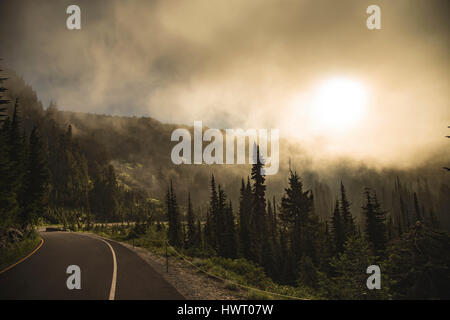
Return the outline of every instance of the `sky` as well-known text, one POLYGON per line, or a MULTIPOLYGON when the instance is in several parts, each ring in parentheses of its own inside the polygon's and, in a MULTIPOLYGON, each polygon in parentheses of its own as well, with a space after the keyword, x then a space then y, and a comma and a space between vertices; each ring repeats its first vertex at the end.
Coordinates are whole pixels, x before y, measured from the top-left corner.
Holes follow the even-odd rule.
POLYGON ((176 1, 152 0, 29 1, 0 0, 0 52, 4 65, 21 75, 35 90, 45 106, 53 99, 62 110, 134 116, 150 116, 167 123, 193 124, 194 120, 202 120, 205 126, 217 128, 278 128, 281 136, 296 140, 320 158, 348 156, 385 165, 416 164, 447 149, 450 120, 449 91, 449 2, 433 0, 339 0, 265 0, 202 0, 176 1), (66 25, 66 9, 72 3, 81 7, 81 30, 67 30, 66 25), (369 30, 366 26, 366 7, 376 3, 381 9, 381 30, 369 30))

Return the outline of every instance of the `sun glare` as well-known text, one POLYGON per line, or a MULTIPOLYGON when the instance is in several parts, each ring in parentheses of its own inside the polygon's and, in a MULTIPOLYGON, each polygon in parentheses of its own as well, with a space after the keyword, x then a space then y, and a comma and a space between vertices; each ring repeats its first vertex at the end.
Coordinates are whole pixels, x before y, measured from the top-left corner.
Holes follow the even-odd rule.
POLYGON ((316 128, 322 130, 345 131, 354 127, 359 123, 363 116, 366 108, 367 100, 366 90, 362 84, 353 80, 345 78, 334 78, 328 80, 321 84, 317 90, 313 101, 311 118, 316 128))

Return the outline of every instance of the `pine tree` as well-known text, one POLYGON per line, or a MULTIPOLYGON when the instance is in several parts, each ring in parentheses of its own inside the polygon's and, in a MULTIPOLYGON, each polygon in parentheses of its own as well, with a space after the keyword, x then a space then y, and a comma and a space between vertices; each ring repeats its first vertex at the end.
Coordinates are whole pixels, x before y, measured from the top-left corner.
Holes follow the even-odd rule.
POLYGON ((237 250, 238 252, 237 243, 236 230, 235 226, 235 222, 232 205, 231 200, 230 200, 226 208, 225 215, 225 228, 226 232, 225 237, 225 257, 230 258, 237 258, 237 250))
POLYGON ((290 251, 290 255, 294 264, 293 269, 294 278, 298 276, 298 271, 299 263, 303 255, 310 257, 315 264, 318 264, 318 246, 317 242, 318 232, 318 221, 317 216, 313 215, 313 196, 311 190, 303 191, 303 184, 296 172, 291 172, 289 179, 289 186, 285 189, 285 193, 281 200, 281 209, 280 218, 285 224, 291 244, 290 251))
POLYGON ((286 284, 292 284, 294 279, 296 278, 297 274, 295 274, 295 264, 289 245, 288 235, 288 231, 286 227, 282 227, 279 232, 280 234, 280 251, 281 258, 279 262, 279 266, 280 274, 278 278, 281 283, 286 284))
POLYGON ((262 169, 264 165, 260 158, 259 145, 256 150, 256 163, 252 165, 251 174, 251 179, 253 180, 252 197, 252 216, 251 225, 252 229, 250 243, 251 248, 250 259, 256 263, 262 265, 263 261, 262 260, 263 240, 265 236, 266 228, 266 205, 265 192, 266 188, 265 184, 265 178, 261 173, 262 169))
POLYGON ((271 228, 271 232, 272 240, 275 246, 277 246, 276 245, 278 241, 278 222, 277 209, 277 205, 275 200, 275 196, 273 196, 272 203, 273 211, 272 215, 271 228))
POLYGON ((366 271, 368 266, 376 264, 376 259, 370 252, 369 246, 366 240, 354 233, 346 242, 344 248, 344 252, 333 258, 330 264, 335 273, 323 287, 328 293, 328 297, 332 299, 371 299, 388 298, 388 282, 385 277, 382 283, 384 283, 381 290, 368 290, 366 284, 367 276, 366 271))
POLYGON ((299 268, 299 273, 298 282, 300 285, 304 285, 313 288, 317 288, 319 276, 317 267, 314 264, 310 257, 305 255, 306 256, 302 256, 300 260, 298 270, 299 268))
POLYGON ((301 253, 301 239, 303 238, 302 229, 306 226, 309 213, 312 207, 312 201, 310 191, 303 192, 303 185, 297 173, 291 171, 289 179, 289 187, 285 189, 285 193, 281 200, 281 210, 280 217, 285 224, 287 225, 294 237, 292 245, 296 256, 300 259, 301 253))
POLYGON ((277 228, 276 213, 276 209, 275 198, 273 198, 273 201, 268 200, 267 203, 267 231, 268 237, 274 245, 277 241, 277 228))
POLYGON ((332 229, 334 244, 337 253, 343 252, 345 239, 344 238, 344 228, 339 208, 339 203, 337 199, 336 201, 335 208, 332 217, 332 229))
POLYGON ((402 195, 400 193, 399 203, 400 201, 400 209, 401 215, 405 225, 404 226, 404 227, 401 232, 402 234, 405 229, 408 230, 409 230, 411 224, 410 222, 408 210, 403 199, 402 195))
POLYGON ((344 241, 349 237, 356 233, 356 228, 353 216, 352 215, 350 209, 351 204, 347 197, 345 188, 342 182, 341 183, 341 193, 340 212, 342 220, 343 229, 344 235, 344 241))
POLYGON ((24 180, 25 198, 25 207, 21 219, 22 225, 34 225, 39 217, 44 217, 45 209, 48 199, 48 193, 49 173, 46 154, 41 139, 38 129, 36 127, 31 131, 29 146, 29 152, 27 164, 27 169, 24 180))
POLYGON ((188 236, 186 226, 186 224, 182 224, 182 228, 180 229, 182 229, 181 242, 183 245, 184 246, 188 245, 188 236))
POLYGON ((325 229, 323 235, 323 241, 321 253, 321 258, 320 267, 321 271, 325 272, 325 274, 331 274, 332 270, 330 266, 330 262, 333 257, 335 256, 336 252, 335 246, 334 246, 332 234, 330 232, 328 223, 326 220, 325 225, 325 229))
MULTIPOLYGON (((106 199, 109 199, 109 202, 106 202, 106 208, 107 212, 104 214, 111 219, 116 220, 118 215, 118 211, 119 205, 118 201, 119 195, 119 190, 116 176, 114 168, 112 165, 107 165, 105 172, 105 185, 106 189, 105 191, 106 195, 106 199)), ((87 201, 85 200, 86 194, 86 190, 84 186, 80 184, 79 191, 80 196, 78 202, 81 208, 87 206, 87 201)), ((130 207, 133 208, 135 204, 134 200, 130 207)), ((133 192, 133 196, 135 195, 133 192)))
POLYGON ((206 213, 206 219, 204 229, 203 231, 204 235, 203 237, 204 241, 204 246, 209 248, 213 248, 212 243, 213 242, 212 237, 212 228, 211 215, 209 209, 209 207, 206 213))
POLYGON ((7 106, 11 101, 3 97, 2 93, 8 90, 1 85, 1 84, 9 78, 0 77, 0 124, 4 124, 0 128, 0 235, 4 234, 8 228, 12 225, 19 211, 19 207, 16 193, 17 187, 16 183, 16 178, 14 174, 14 164, 11 160, 10 155, 10 121, 7 115, 7 106))
POLYGON ((384 273, 396 281, 391 284, 393 299, 441 299, 446 300, 450 299, 450 293, 448 289, 450 286, 450 256, 446 253, 450 252, 450 234, 444 231, 436 230, 429 228, 419 221, 401 238, 396 240, 388 249, 386 254, 387 258, 384 264, 384 273))
POLYGON ((13 168, 13 164, 10 159, 9 146, 9 128, 7 125, 8 117, 4 125, 0 130, 0 235, 5 233, 8 228, 13 224, 19 212, 19 206, 17 198, 15 178, 13 168))
POLYGON ((188 247, 193 247, 195 244, 197 233, 195 222, 195 217, 192 206, 190 193, 188 193, 188 197, 187 218, 187 229, 188 227, 187 234, 187 239, 188 247))
POLYGON ((16 98, 14 109, 13 117, 10 128, 9 133, 9 149, 10 155, 9 155, 15 180, 14 186, 14 190, 19 193, 19 189, 22 187, 24 171, 25 171, 23 166, 25 162, 24 156, 24 146, 23 141, 24 141, 22 133, 21 122, 20 109, 19 105, 18 98, 16 98))
POLYGON ((393 240, 395 236, 394 223, 392 216, 393 215, 389 215, 389 216, 387 219, 386 225, 387 235, 387 241, 393 240))
MULTIPOLYGON (((7 116, 7 109, 6 105, 8 105, 11 101, 7 99, 3 98, 3 97, 2 93, 6 91, 7 91, 7 89, 1 85, 4 81, 8 80, 8 78, 2 77, 0 77, 0 124, 2 123, 7 116)), ((0 72, 2 71, 4 70, 0 70, 0 72)), ((1 58, 0 60, 1 62, 1 58)))
POLYGON ((218 188, 218 199, 216 211, 215 216, 215 231, 217 250, 218 255, 223 257, 227 257, 227 243, 226 245, 227 238, 226 221, 225 219, 227 207, 227 200, 226 195, 219 183, 218 188))
POLYGON ((19 101, 17 97, 14 106, 13 118, 10 125, 5 123, 9 130, 8 136, 9 142, 9 157, 11 165, 12 180, 11 187, 16 196, 19 207, 18 216, 15 218, 22 228, 24 226, 22 217, 25 215, 26 197, 26 191, 24 178, 27 165, 27 150, 26 141, 22 131, 22 122, 19 101))
POLYGON ((209 226, 209 244, 213 249, 218 250, 218 236, 220 232, 218 223, 220 213, 219 212, 219 199, 216 187, 214 175, 212 175, 210 184, 211 190, 209 209, 209 219, 210 217, 208 228, 209 226))
POLYGON ((199 220, 197 220, 197 231, 194 246, 204 249, 204 244, 203 246, 204 241, 202 237, 202 228, 201 221, 199 220))
POLYGON ((251 229, 250 222, 251 224, 252 204, 252 193, 249 178, 247 178, 247 183, 245 186, 244 179, 242 179, 240 193, 239 219, 239 235, 241 252, 243 257, 249 259, 251 255, 250 250, 251 250, 250 245, 251 229))
POLYGON ((49 155, 49 167, 51 174, 51 183, 52 187, 50 195, 50 201, 54 210, 61 210, 66 212, 71 216, 80 218, 83 212, 89 213, 91 209, 90 204, 93 204, 94 212, 99 215, 100 220, 106 221, 116 213, 116 206, 117 196, 115 190, 117 187, 117 183, 115 179, 114 168, 110 166, 101 167, 93 176, 91 181, 88 171, 88 165, 86 157, 82 154, 78 145, 72 138, 72 131, 70 125, 65 132, 55 127, 51 128, 51 134, 54 135, 49 137, 48 151, 49 155))
POLYGON ((274 206, 269 199, 267 202, 267 213, 266 226, 267 230, 266 233, 266 237, 264 237, 263 249, 263 261, 264 267, 268 275, 273 278, 276 277, 279 272, 279 269, 277 265, 277 259, 279 259, 279 250, 277 238, 277 229, 275 203, 275 199, 273 199, 274 206))
POLYGON ((182 227, 181 225, 179 211, 175 193, 174 193, 172 181, 171 179, 170 184, 170 188, 168 189, 166 203, 167 201, 168 223, 169 223, 168 234, 169 243, 174 246, 178 247, 182 247, 182 227))
POLYGON ((366 218, 366 224, 365 233, 374 254, 380 256, 384 255, 384 252, 386 248, 386 224, 385 226, 386 213, 382 211, 381 206, 377 199, 376 194, 372 194, 371 188, 366 188, 364 193, 365 197, 365 203, 362 208, 364 214, 366 218))

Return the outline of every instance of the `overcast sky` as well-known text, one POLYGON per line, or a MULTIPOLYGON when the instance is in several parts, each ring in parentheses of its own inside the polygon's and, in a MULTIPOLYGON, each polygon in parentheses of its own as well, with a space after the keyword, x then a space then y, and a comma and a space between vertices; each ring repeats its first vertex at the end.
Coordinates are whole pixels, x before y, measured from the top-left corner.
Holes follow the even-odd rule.
POLYGON ((190 124, 195 120, 202 120, 210 127, 279 128, 282 135, 293 136, 315 148, 319 142, 327 150, 343 151, 364 158, 380 157, 396 162, 447 146, 444 136, 449 134, 447 127, 450 123, 449 84, 449 1, 417 0, 373 1, 315 0, 232 0, 134 1, 94 0, 86 1, 0 0, 0 54, 6 66, 14 70, 33 86, 46 106, 51 99, 57 102, 60 109, 122 115, 150 116, 162 121, 190 124), (370 98, 365 117, 356 128, 342 134, 317 132, 305 113, 312 94, 320 83, 336 76, 349 78, 365 86, 370 98), (369 31, 366 27, 366 7, 377 3, 381 8, 382 30, 369 31), (82 30, 66 29, 66 7, 77 3, 81 8, 82 30))

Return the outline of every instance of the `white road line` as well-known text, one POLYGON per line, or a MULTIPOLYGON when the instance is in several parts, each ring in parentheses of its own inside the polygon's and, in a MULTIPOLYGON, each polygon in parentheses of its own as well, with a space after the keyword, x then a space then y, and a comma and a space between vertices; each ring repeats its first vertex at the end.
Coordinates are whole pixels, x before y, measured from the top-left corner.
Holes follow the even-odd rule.
POLYGON ((113 261, 113 275, 112 280, 109 297, 108 299, 110 300, 114 300, 115 299, 115 295, 117 278, 117 261, 116 257, 115 252, 112 247, 107 241, 100 237, 94 235, 79 233, 77 233, 77 234, 86 236, 103 241, 110 249, 112 253, 113 261))
POLYGON ((96 238, 107 244, 110 249, 112 253, 113 261, 113 274, 110 292, 109 296, 109 300, 114 300, 115 298, 115 294, 117 278, 117 262, 115 253, 111 245, 106 241, 100 238, 96 238))

